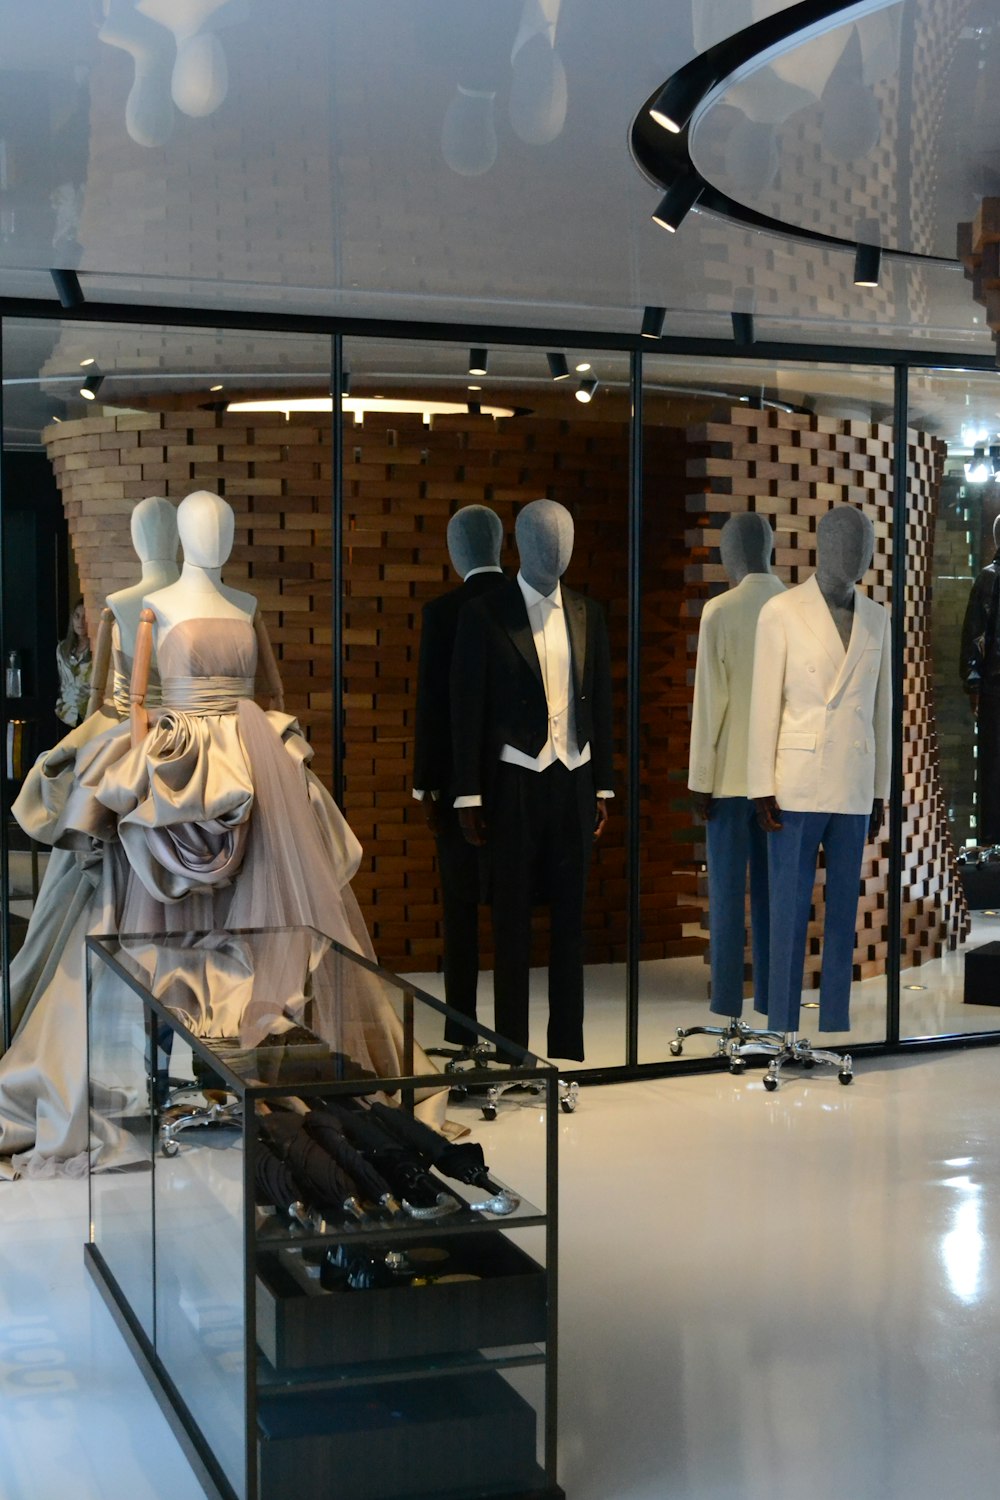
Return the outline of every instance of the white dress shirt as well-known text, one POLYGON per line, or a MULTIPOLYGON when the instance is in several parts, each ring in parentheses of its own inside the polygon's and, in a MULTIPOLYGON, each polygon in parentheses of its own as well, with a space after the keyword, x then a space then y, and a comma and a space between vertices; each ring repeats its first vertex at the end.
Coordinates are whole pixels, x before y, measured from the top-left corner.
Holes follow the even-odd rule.
MULTIPOLYGON (((510 745, 502 746, 500 761, 535 772, 542 772, 558 761, 571 771, 580 768, 592 760, 589 741, 581 750, 577 745, 575 703, 572 681, 572 660, 560 582, 547 597, 534 589, 519 572, 516 579, 526 606, 548 706, 548 737, 538 756, 530 756, 510 745)), ((481 805, 481 797, 472 795, 455 799, 455 808, 481 805)), ((600 790, 595 795, 607 799, 614 795, 612 791, 600 790)))

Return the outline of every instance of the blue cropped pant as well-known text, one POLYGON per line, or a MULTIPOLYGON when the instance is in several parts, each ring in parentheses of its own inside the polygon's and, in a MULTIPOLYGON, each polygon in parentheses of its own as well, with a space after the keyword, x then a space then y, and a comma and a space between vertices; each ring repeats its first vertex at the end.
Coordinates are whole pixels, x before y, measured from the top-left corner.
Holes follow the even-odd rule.
POLYGON ((709 950, 711 970, 711 1012, 728 1017, 741 1017, 743 1005, 745 932, 745 898, 749 869, 754 991, 754 1007, 763 1014, 767 1012, 769 927, 767 835, 758 827, 754 803, 743 797, 715 798, 707 825, 707 854, 709 889, 709 950))

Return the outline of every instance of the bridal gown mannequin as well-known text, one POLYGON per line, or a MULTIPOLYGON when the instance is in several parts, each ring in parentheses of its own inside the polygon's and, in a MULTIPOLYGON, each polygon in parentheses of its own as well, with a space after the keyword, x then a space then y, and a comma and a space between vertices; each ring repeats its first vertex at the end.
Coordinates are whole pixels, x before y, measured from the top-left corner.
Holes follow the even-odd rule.
POLYGON ((53 845, 23 945, 11 964, 13 1046, 0 1064, 0 1176, 50 1174, 58 1170, 82 1171, 85 1165, 86 1127, 84 938, 90 933, 114 931, 124 890, 124 864, 119 849, 97 838, 78 817, 77 768, 84 747, 109 732, 125 733, 132 660, 143 594, 176 579, 178 539, 175 506, 165 498, 151 497, 138 503, 131 514, 131 537, 142 569, 139 583, 110 596, 100 624, 88 716, 32 766, 12 810, 24 830, 35 840, 53 845))

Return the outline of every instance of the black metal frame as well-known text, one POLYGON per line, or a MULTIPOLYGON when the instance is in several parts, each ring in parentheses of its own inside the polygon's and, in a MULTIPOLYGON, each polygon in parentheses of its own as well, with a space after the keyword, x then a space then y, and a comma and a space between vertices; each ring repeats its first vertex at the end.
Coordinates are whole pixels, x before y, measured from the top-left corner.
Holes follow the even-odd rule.
MULTIPOLYGON (((522 346, 543 352, 550 347, 612 351, 630 355, 630 400, 628 527, 629 565, 626 842, 629 885, 626 968, 625 1064, 569 1070, 566 1075, 599 1084, 717 1070, 719 1063, 715 1056, 639 1063, 640 826, 639 728, 641 723, 641 623, 643 485, 643 355, 675 355, 751 363, 837 364, 876 367, 893 372, 895 450, 893 599, 901 599, 905 575, 906 497, 905 441, 909 369, 997 374, 995 357, 942 351, 763 341, 737 348, 732 339, 665 337, 652 341, 635 334, 595 330, 269 314, 135 304, 87 302, 67 310, 54 301, 0 298, 0 354, 6 320, 23 319, 263 332, 330 336, 334 470, 331 491, 333 531, 333 710, 335 794, 342 801, 343 755, 343 439, 342 424, 343 338, 353 336, 414 342, 522 346)), ((895 716, 894 781, 890 812, 889 959, 887 965, 887 1028, 885 1042, 855 1045, 854 1054, 874 1057, 904 1052, 1000 1043, 1000 1030, 915 1038, 899 1037, 901 822, 901 725, 895 716)), ((7 816, 0 816, 0 899, 6 928, 8 847, 7 816)), ((894 632, 893 686, 899 695, 903 678, 903 638, 894 632)), ((5 1034, 10 1024, 9 967, 5 962, 1 976, 5 1034)), ((0 724, 7 721, 3 678, 0 674, 0 724)), ((6 775, 0 777, 0 815, 6 807, 6 775)), ((3 644, 0 608, 0 662, 3 644)))

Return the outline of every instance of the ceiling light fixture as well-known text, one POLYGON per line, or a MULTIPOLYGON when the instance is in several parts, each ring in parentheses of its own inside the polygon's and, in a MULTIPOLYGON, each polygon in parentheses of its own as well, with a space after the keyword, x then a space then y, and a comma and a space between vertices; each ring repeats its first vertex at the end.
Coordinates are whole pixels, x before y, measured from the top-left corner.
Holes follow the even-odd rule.
POLYGON ((598 380, 594 377, 588 377, 581 380, 575 393, 574 393, 577 400, 584 404, 590 403, 598 386, 598 380))
POLYGON ((72 309, 83 305, 85 299, 77 273, 73 270, 51 269, 50 273, 60 304, 65 309, 72 309))
POLYGON ((858 243, 856 250, 854 276, 855 286, 874 288, 879 286, 882 249, 877 245, 858 243))
POLYGON ((703 186, 701 179, 693 173, 685 173, 678 177, 667 190, 651 217, 655 223, 672 233, 678 229, 689 211, 698 202, 703 186))
POLYGON ((89 367, 95 363, 94 357, 90 357, 80 361, 80 367, 83 368, 89 367))
POLYGON ((755 341, 755 332, 753 315, 749 312, 733 311, 731 317, 734 341, 739 345, 744 346, 752 345, 755 341))
POLYGON ((683 68, 666 82, 651 105, 649 111, 651 118, 669 133, 678 134, 684 130, 713 80, 706 74, 703 68, 683 68))
POLYGON ((210 387, 210 392, 214 393, 220 391, 224 388, 222 384, 217 384, 210 387))
POLYGON ((591 363, 588 361, 584 361, 575 365, 575 369, 577 373, 585 373, 590 371, 592 367, 591 363))
MULTIPOLYGON (((461 415, 467 412, 468 404, 464 402, 375 396, 343 398, 342 410, 355 416, 356 420, 362 420, 367 412, 377 412, 381 415, 400 414, 419 414, 428 423, 432 415, 461 415)), ((332 411, 332 398, 328 396, 276 398, 229 402, 225 409, 229 412, 270 412, 287 414, 291 412, 328 413, 332 411)), ((509 417, 514 415, 514 407, 490 405, 481 406, 481 413, 495 417, 509 417)))
POLYGON ((483 387, 479 384, 469 384, 466 388, 470 391, 481 391, 483 387))
POLYGON ((468 371, 469 375, 486 375, 488 371, 488 350, 481 348, 474 348, 470 350, 468 371))
POLYGON ((642 337, 650 339, 659 339, 661 335, 665 318, 665 311, 664 307, 645 306, 640 333, 642 337))
POLYGON ((104 375, 95 373, 88 376, 83 386, 80 387, 79 393, 82 398, 88 401, 95 401, 104 380, 104 375))
POLYGON ((965 463, 964 468, 965 477, 968 482, 976 484, 983 484, 989 481, 993 476, 992 468, 988 464, 986 460, 986 453, 984 448, 978 447, 974 449, 972 461, 965 463))
POLYGON ((562 352, 548 352, 546 357, 551 378, 556 382, 568 378, 570 373, 566 357, 562 352))
POLYGON ((344 369, 341 375, 341 394, 342 398, 349 395, 351 388, 351 382, 352 378, 350 370, 344 369))

